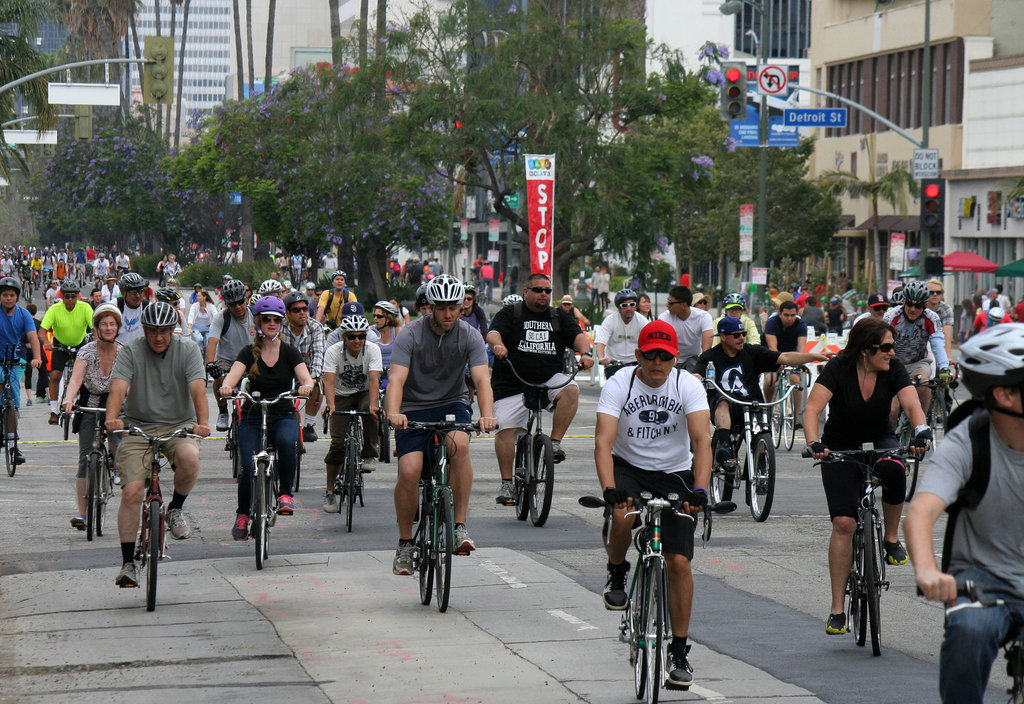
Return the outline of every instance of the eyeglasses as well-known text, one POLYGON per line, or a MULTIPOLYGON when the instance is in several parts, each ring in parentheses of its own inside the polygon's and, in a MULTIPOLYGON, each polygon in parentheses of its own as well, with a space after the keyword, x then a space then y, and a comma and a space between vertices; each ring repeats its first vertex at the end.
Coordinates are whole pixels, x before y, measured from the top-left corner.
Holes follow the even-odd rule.
POLYGON ((301 307, 293 307, 289 309, 289 313, 303 313, 308 312, 308 306, 303 306, 301 307))
POLYGON ((725 335, 730 336, 736 338, 745 337, 747 332, 743 331, 739 331, 737 332, 732 333, 728 333, 725 335))
POLYGON ((552 293, 553 289, 549 287, 530 287, 527 289, 537 294, 544 294, 549 295, 552 293))
POLYGON ((271 322, 281 324, 281 318, 276 316, 262 315, 258 317, 260 323, 269 323, 271 322))
POLYGON ((636 308, 637 305, 636 302, 624 302, 617 306, 621 309, 627 309, 636 308))
POLYGON ((944 292, 944 290, 930 290, 929 293, 931 295, 942 295, 944 292))
POLYGON ((917 303, 905 302, 903 305, 904 308, 923 309, 924 305, 921 303, 917 303))
POLYGON ((892 351, 895 347, 894 343, 886 343, 882 344, 872 345, 872 350, 877 352, 888 353, 892 351))
POLYGON ((656 359, 661 362, 667 362, 672 360, 676 356, 664 350, 653 350, 641 353, 643 358, 649 361, 653 361, 656 359))
POLYGON ((344 337, 347 340, 364 340, 367 338, 365 333, 360 334, 356 334, 345 334, 344 337))
POLYGON ((666 304, 670 306, 672 305, 682 304, 682 301, 673 300, 669 299, 666 304))
POLYGON ((386 316, 382 314, 378 314, 374 313, 373 316, 376 319, 385 319, 386 316))

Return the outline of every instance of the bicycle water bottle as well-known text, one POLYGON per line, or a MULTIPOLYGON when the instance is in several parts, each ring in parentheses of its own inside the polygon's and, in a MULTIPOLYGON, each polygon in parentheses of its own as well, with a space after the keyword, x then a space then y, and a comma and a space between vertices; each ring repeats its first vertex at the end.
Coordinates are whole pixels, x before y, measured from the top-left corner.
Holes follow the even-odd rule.
POLYGON ((709 362, 706 369, 705 376, 705 381, 714 383, 716 376, 714 364, 709 362))

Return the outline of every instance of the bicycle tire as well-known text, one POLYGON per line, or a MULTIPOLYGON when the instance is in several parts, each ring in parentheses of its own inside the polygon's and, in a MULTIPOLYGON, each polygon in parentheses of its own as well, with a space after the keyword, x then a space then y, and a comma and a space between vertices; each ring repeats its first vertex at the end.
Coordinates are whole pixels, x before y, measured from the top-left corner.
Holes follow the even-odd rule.
POLYGON ((632 587, 631 600, 628 611, 628 628, 627 633, 630 651, 630 663, 633 667, 635 692, 637 699, 642 699, 646 693, 647 671, 645 650, 642 646, 641 627, 644 622, 644 614, 646 582, 646 571, 642 569, 642 562, 637 569, 632 587))
POLYGON ((241 462, 237 438, 237 427, 234 415, 233 413, 228 430, 228 443, 229 455, 231 459, 232 474, 232 478, 237 481, 241 468, 241 462))
POLYGON ((295 472, 292 491, 296 494, 299 490, 301 471, 302 457, 304 453, 303 442, 301 436, 301 424, 300 426, 300 438, 296 441, 295 452, 295 472))
POLYGON ((646 700, 647 704, 657 704, 662 683, 662 668, 665 649, 664 641, 665 607, 665 589, 664 567, 660 561, 654 560, 649 567, 647 590, 647 602, 644 635, 644 644, 647 673, 646 700))
POLYGON ((451 580, 451 566, 454 547, 454 519, 451 488, 444 486, 439 489, 437 501, 434 508, 437 516, 435 527, 435 588, 438 612, 445 613, 449 604, 451 580))
POLYGON ((934 443, 938 443, 944 435, 947 422, 946 399, 946 394, 950 393, 946 386, 934 389, 927 420, 928 425, 933 429, 934 443))
POLYGON ((358 491, 357 480, 358 468, 357 459, 359 448, 349 443, 346 449, 344 471, 345 480, 346 522, 347 533, 352 531, 352 524, 353 510, 358 491))
POLYGON ((389 465, 391 462, 391 441, 390 426, 386 418, 380 418, 378 425, 379 447, 378 460, 389 465))
POLYGON ((96 506, 95 531, 95 535, 102 538, 105 519, 107 514, 106 509, 106 505, 113 493, 113 486, 110 467, 111 465, 108 461, 109 455, 108 451, 104 448, 99 455, 100 496, 98 498, 96 506))
POLYGON ((872 517, 865 540, 864 561, 865 569, 864 574, 867 609, 871 640, 872 652, 874 656, 881 656, 880 596, 881 592, 882 568, 880 564, 882 557, 881 542, 879 536, 880 526, 876 524, 877 516, 871 513, 872 517))
POLYGON ((87 459, 86 476, 87 480, 86 499, 86 533, 87 541, 92 541, 94 536, 94 528, 98 523, 97 516, 97 512, 100 476, 99 471, 99 458, 96 452, 91 452, 87 459))
POLYGON ((722 443, 712 440, 712 459, 713 463, 712 467, 711 490, 712 502, 716 504, 722 501, 727 501, 731 500, 733 494, 735 469, 731 469, 723 465, 717 461, 718 449, 722 443))
POLYGON ((783 417, 782 438, 787 451, 792 450, 795 441, 796 421, 796 416, 795 399, 791 396, 785 400, 783 405, 786 413, 783 417))
POLYGON ((915 456, 906 458, 906 472, 907 476, 906 487, 905 501, 910 501, 916 492, 916 487, 919 475, 920 463, 920 458, 915 456))
POLYGON ((769 433, 763 432, 754 437, 754 445, 752 453, 753 465, 747 473, 747 497, 752 517, 758 522, 763 522, 768 518, 773 502, 776 470, 775 449, 771 444, 769 433))
POLYGON ((146 609, 150 612, 155 611, 157 590, 158 570, 158 565, 162 552, 163 547, 162 543, 164 534, 163 527, 163 517, 160 502, 155 499, 149 502, 148 517, 148 532, 147 553, 146 578, 147 584, 146 609))
POLYGON ((5 442, 3 443, 4 447, 4 460, 7 473, 9 477, 14 477, 16 472, 16 465, 13 461, 13 451, 6 439, 9 415, 5 405, 0 408, 0 427, 2 430, 5 442))
POLYGON ((534 438, 533 455, 533 471, 528 484, 530 511, 531 521, 535 527, 543 527, 548 517, 551 506, 554 482, 554 465, 552 440, 546 434, 540 434, 534 438))
POLYGON ((431 539, 434 523, 432 494, 432 488, 430 484, 420 484, 421 497, 419 515, 420 524, 417 531, 418 540, 417 545, 417 567, 419 571, 420 600, 422 605, 427 605, 431 604, 434 572, 433 566, 434 558, 432 551, 433 546, 431 539))
MULTIPOLYGON (((783 404, 771 406, 769 423, 773 443, 775 448, 779 448, 782 442, 784 417, 783 412, 783 404)), ((775 397, 779 397, 783 392, 781 375, 776 384, 776 390, 775 397)))
POLYGON ((863 647, 866 641, 867 627, 867 608, 864 577, 866 567, 863 528, 858 528, 854 536, 854 552, 850 578, 851 592, 851 627, 854 633, 856 645, 863 647))
POLYGON ((264 472, 264 467, 261 463, 256 465, 255 472, 252 478, 251 494, 252 498, 252 509, 250 517, 252 539, 253 537, 256 564, 257 570, 262 570, 264 566, 265 554, 265 544, 267 529, 267 495, 266 478, 264 472))
POLYGON ((529 464, 533 459, 528 451, 529 443, 529 435, 524 435, 517 440, 513 473, 513 486, 516 516, 518 520, 525 521, 530 512, 530 501, 528 489, 529 483, 529 477, 532 473, 529 464))

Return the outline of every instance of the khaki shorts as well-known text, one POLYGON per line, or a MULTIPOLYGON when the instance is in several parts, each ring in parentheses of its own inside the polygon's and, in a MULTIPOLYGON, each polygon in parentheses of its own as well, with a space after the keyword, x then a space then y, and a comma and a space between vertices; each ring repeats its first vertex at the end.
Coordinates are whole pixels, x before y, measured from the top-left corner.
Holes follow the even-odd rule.
MULTIPOLYGON (((494 401, 493 411, 500 430, 513 429, 525 430, 528 420, 529 412, 524 403, 522 392, 494 401)), ((556 398, 566 387, 578 387, 577 382, 573 381, 561 388, 550 389, 544 392, 550 402, 554 402, 556 398)), ((544 386, 556 386, 567 381, 568 376, 562 373, 556 373, 544 382, 544 386)))
MULTIPOLYGON (((133 481, 147 480, 150 476, 152 456, 149 452, 148 442, 144 437, 121 434, 122 442, 116 449, 115 463, 124 485, 133 481)), ((198 452, 200 445, 198 439, 192 438, 174 438, 163 444, 161 451, 169 460, 173 468, 175 454, 178 448, 186 444, 195 446, 198 452)), ((192 423, 156 427, 146 432, 152 435, 161 436, 169 434, 182 427, 190 427, 192 423)))
POLYGON ((905 365, 906 371, 913 381, 915 376, 920 376, 922 381, 927 381, 933 377, 932 366, 929 360, 926 358, 911 364, 905 365))

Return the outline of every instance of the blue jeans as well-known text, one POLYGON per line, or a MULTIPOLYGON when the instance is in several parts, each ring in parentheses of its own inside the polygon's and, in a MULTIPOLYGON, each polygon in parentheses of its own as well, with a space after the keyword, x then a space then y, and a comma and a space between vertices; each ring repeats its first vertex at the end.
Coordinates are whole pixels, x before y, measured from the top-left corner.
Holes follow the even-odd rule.
MULTIPOLYGON (((293 489, 297 459, 298 421, 295 413, 279 414, 270 413, 268 417, 268 440, 278 451, 277 469, 280 482, 280 494, 291 496, 293 489)), ((242 469, 238 478, 238 514, 249 515, 251 504, 251 485, 254 466, 254 454, 259 451, 261 420, 259 415, 243 416, 239 425, 238 434, 239 449, 242 469)))
MULTIPOLYGON (((945 704, 982 704, 993 663, 1005 638, 1024 624, 1024 604, 962 609, 948 615, 940 655, 940 697, 945 704)), ((956 574, 957 583, 962 585, 969 578, 979 585, 1010 587, 1007 583, 982 569, 973 567, 956 574)), ((970 600, 961 596, 956 603, 964 603, 970 600)))
MULTIPOLYGON (((21 365, 15 365, 11 370, 11 397, 16 408, 20 408, 20 393, 21 379, 23 372, 21 365)), ((4 383, 4 370, 0 368, 0 384, 4 383)))

